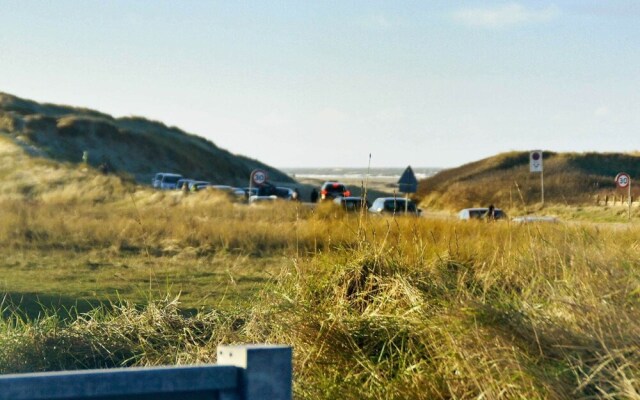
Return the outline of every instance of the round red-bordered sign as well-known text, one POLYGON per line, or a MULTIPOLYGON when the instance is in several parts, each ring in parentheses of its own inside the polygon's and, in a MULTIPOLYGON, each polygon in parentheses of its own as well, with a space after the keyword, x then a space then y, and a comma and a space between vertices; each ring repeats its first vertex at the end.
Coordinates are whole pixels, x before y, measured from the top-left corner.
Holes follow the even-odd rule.
POLYGON ((620 188, 625 188, 629 186, 631 180, 629 174, 623 172, 618 174, 617 174, 615 178, 616 185, 620 188))
POLYGON ((257 169, 252 172, 251 177, 252 182, 256 184, 257 185, 261 185, 266 182, 267 178, 267 172, 263 170, 257 169))

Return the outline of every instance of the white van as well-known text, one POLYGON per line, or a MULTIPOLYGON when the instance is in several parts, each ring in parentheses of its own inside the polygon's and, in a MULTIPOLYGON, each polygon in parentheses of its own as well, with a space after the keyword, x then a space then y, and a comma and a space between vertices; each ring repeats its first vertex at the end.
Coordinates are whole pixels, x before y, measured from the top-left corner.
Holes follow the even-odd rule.
POLYGON ((183 179, 182 175, 173 173, 157 173, 152 180, 152 187, 160 189, 176 189, 178 180, 183 179))

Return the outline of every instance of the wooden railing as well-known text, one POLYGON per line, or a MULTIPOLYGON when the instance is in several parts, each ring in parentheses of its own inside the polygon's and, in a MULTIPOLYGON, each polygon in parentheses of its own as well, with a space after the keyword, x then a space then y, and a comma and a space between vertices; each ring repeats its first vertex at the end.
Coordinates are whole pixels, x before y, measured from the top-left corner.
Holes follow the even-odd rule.
POLYGON ((256 400, 261 399, 290 400, 292 396, 292 348, 288 346, 268 345, 245 345, 241 346, 218 346, 218 364, 212 365, 157 367, 144 367, 52 372, 0 375, 0 399, 5 400, 84 399, 107 400, 179 400, 201 399, 238 400, 256 400))
MULTIPOLYGON (((598 194, 593 197, 596 205, 603 206, 617 206, 615 205, 624 206, 629 206, 629 199, 627 195, 611 194, 612 195, 602 194, 598 194)), ((640 202, 636 196, 631 196, 631 205, 635 207, 640 206, 640 202)))

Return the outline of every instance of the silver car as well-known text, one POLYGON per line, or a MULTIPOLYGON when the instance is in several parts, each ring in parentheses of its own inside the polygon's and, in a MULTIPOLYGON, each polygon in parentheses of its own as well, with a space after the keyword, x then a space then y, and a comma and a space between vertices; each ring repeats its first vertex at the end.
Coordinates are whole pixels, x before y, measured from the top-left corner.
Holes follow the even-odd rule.
POLYGON ((399 215, 407 215, 420 216, 422 212, 412 200, 406 200, 403 198, 386 197, 382 198, 377 198, 369 209, 369 212, 376 214, 399 215))
POLYGON ((152 187, 160 189, 176 189, 176 186, 179 180, 183 178, 182 175, 173 173, 157 173, 152 181, 152 187))
MULTIPOLYGON (((483 207, 479 207, 475 208, 468 208, 461 210, 458 214, 458 219, 462 220, 484 219, 489 211, 489 208, 483 207)), ((501 209, 495 208, 494 213, 493 219, 503 219, 507 217, 505 213, 501 209)))

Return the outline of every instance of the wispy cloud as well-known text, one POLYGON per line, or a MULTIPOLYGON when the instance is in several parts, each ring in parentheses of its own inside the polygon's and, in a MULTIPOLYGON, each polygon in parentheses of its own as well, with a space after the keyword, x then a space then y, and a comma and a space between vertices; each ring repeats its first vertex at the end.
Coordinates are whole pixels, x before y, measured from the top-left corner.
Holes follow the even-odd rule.
POLYGON ((496 7, 472 7, 460 9, 453 13, 454 20, 469 26, 490 29, 497 29, 513 27, 524 24, 539 23, 547 22, 556 18, 560 15, 560 10, 557 6, 553 5, 538 9, 528 8, 518 3, 511 3, 496 7))

